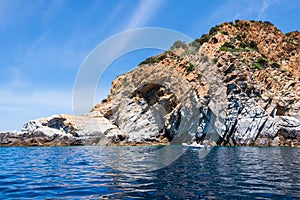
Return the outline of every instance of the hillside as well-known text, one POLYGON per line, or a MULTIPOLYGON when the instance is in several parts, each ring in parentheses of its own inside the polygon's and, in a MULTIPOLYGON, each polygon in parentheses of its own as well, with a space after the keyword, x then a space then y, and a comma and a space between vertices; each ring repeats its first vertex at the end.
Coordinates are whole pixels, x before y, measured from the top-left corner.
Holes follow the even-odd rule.
POLYGON ((118 77, 112 84, 111 93, 108 98, 99 103, 86 116, 77 116, 59 115, 44 119, 34 120, 26 124, 20 133, 6 133, 0 134, 0 141, 2 145, 73 145, 96 144, 138 145, 147 144, 180 144, 184 142, 189 143, 193 141, 215 145, 295 146, 300 148, 300 33, 296 31, 284 34, 269 22, 238 20, 230 23, 224 23, 214 27, 206 34, 189 44, 178 41, 174 43, 170 50, 145 60, 134 70, 118 77))

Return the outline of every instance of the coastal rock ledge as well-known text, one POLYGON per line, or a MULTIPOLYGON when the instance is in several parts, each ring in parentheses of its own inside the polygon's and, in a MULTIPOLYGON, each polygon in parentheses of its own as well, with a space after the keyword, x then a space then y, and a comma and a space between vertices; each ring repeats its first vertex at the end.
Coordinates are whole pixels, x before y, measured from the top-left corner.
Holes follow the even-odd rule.
POLYGON ((65 115, 56 115, 45 118, 30 121, 24 125, 21 131, 0 133, 0 146, 54 146, 77 145, 137 145, 176 144, 197 142, 201 144, 237 146, 283 146, 300 147, 300 33, 296 31, 284 34, 269 22, 237 20, 235 22, 223 23, 212 28, 208 33, 188 44, 178 41, 174 43, 170 50, 149 58, 142 62, 132 71, 120 76, 113 82, 110 95, 100 103, 94 106, 90 113, 81 116, 65 115))

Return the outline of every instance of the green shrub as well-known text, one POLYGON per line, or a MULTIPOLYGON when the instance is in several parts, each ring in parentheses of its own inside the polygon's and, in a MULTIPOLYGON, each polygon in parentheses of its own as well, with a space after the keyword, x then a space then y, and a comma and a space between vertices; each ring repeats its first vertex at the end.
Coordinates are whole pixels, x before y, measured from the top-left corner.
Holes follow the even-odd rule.
POLYGON ((188 74, 196 69, 196 67, 194 65, 190 64, 186 66, 186 70, 187 74, 188 74))
POLYGON ((200 80, 202 78, 202 74, 198 74, 196 78, 198 80, 200 80))
POLYGON ((255 62, 251 65, 254 67, 254 68, 260 70, 264 68, 264 66, 259 63, 255 62))
POLYGON ((195 40, 189 44, 192 45, 190 46, 197 48, 197 49, 202 45, 196 40, 198 39, 195 40))
POLYGON ((223 47, 220 47, 221 52, 222 51, 226 51, 231 52, 232 50, 232 49, 225 47, 221 46, 223 47))
POLYGON ((200 61, 203 62, 207 62, 208 61, 208 57, 209 56, 205 55, 201 57, 200 61))
POLYGON ((223 46, 228 48, 232 48, 232 49, 236 47, 231 43, 229 42, 225 42, 223 46))
POLYGON ((258 51, 258 49, 257 44, 253 41, 252 40, 249 44, 249 46, 250 48, 255 50, 258 51))
POLYGON ((209 32, 209 36, 210 34, 211 36, 216 34, 218 32, 219 28, 218 24, 217 26, 212 27, 209 32))
POLYGON ((261 64, 264 65, 268 65, 266 64, 270 61, 269 60, 263 57, 259 58, 256 62, 261 64))
POLYGON ((256 62, 254 62, 252 66, 257 69, 262 70, 260 69, 266 68, 267 64, 268 64, 269 60, 263 57, 259 58, 256 62))
POLYGON ((250 24, 246 22, 245 23, 244 21, 243 26, 247 31, 250 27, 250 24))
POLYGON ((242 42, 240 43, 240 47, 246 50, 246 51, 250 50, 259 51, 257 45, 254 41, 249 42, 251 43, 247 42, 242 42))
POLYGON ((275 62, 270 65, 275 68, 280 68, 280 64, 279 64, 275 62))
POLYGON ((261 54, 263 58, 267 59, 267 56, 265 54, 261 54))
POLYGON ((225 42, 223 46, 220 47, 220 50, 223 51, 230 51, 230 52, 234 50, 235 48, 235 47, 232 43, 228 42, 225 42))
MULTIPOLYGON (((212 38, 219 30, 220 25, 219 27, 218 25, 216 26, 211 28, 208 34, 204 34, 199 38, 195 39, 191 44, 193 46, 197 48, 197 49, 203 44, 209 41, 211 37, 212 38)), ((223 32, 223 34, 227 34, 225 33, 229 34, 227 32, 223 32)))
POLYGON ((264 21, 264 24, 274 26, 271 22, 267 21, 264 21))
POLYGON ((190 55, 191 54, 195 54, 197 50, 197 48, 193 47, 187 49, 183 52, 182 56, 190 55))
POLYGON ((166 58, 168 53, 169 53, 169 51, 165 51, 165 52, 159 55, 150 57, 151 58, 147 58, 144 62, 143 60, 140 64, 139 62, 139 66, 145 64, 152 64, 157 63, 166 58))
POLYGON ((225 35, 229 35, 230 34, 226 31, 221 31, 221 33, 225 35))
POLYGON ((198 48, 203 44, 209 41, 209 39, 213 36, 211 36, 208 34, 204 34, 199 38, 195 39, 191 44, 193 47, 198 48))
POLYGON ((184 42, 177 40, 179 41, 177 41, 172 45, 171 49, 181 48, 185 49, 187 46, 184 42))
POLYGON ((242 32, 239 32, 237 36, 236 35, 236 39, 242 41, 246 38, 246 34, 242 32))
POLYGON ((241 48, 246 48, 247 46, 248 45, 244 42, 241 42, 240 45, 241 48))

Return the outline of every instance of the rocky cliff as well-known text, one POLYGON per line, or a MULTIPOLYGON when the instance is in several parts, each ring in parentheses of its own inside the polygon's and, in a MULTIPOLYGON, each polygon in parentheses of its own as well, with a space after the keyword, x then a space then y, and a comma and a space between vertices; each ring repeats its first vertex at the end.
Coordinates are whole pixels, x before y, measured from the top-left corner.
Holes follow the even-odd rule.
POLYGON ((208 33, 188 45, 177 40, 170 50, 142 61, 135 70, 120 76, 113 82, 110 95, 103 101, 95 106, 88 115, 80 116, 59 115, 44 119, 35 120, 25 124, 21 132, 0 134, 0 144, 5 145, 64 145, 109 144, 131 145, 142 144, 178 144, 195 141, 199 143, 208 143, 214 145, 245 145, 268 146, 300 146, 300 32, 294 32, 284 34, 269 22, 263 22, 238 20, 233 23, 224 23, 212 28, 208 33))

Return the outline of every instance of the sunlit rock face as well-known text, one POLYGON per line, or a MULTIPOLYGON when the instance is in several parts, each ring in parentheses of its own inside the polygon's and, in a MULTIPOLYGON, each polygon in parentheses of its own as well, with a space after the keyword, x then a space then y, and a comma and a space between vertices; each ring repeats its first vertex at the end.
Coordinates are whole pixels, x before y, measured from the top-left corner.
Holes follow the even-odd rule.
POLYGON ((0 134, 0 141, 2 145, 112 145, 177 144, 195 142, 216 145, 294 146, 300 147, 300 82, 299 78, 300 59, 300 32, 295 32, 284 34, 269 22, 246 21, 242 20, 231 23, 224 23, 212 28, 208 33, 188 45, 178 41, 174 43, 170 50, 145 60, 134 70, 118 77, 112 84, 111 92, 107 99, 96 105, 87 115, 81 116, 59 115, 43 119, 34 120, 24 125, 22 132, 0 134))
POLYGON ((114 82, 106 102, 95 106, 92 111, 99 111, 121 129, 129 133, 128 142, 157 142, 168 141, 172 143, 213 141, 220 145, 259 145, 263 146, 276 145, 298 146, 300 133, 299 124, 299 94, 300 90, 299 77, 299 65, 296 61, 299 56, 299 32, 284 34, 269 22, 240 21, 233 23, 224 23, 211 29, 209 33, 189 44, 176 42, 170 50, 159 55, 145 60, 133 71, 117 78, 114 82))
POLYGON ((47 118, 43 118, 31 121, 25 124, 20 132, 8 133, 0 134, 1 138, 0 139, 2 145, 7 146, 58 146, 81 145, 105 145, 117 139, 118 140, 127 135, 100 114, 95 112, 83 116, 61 115, 54 115, 47 118))

